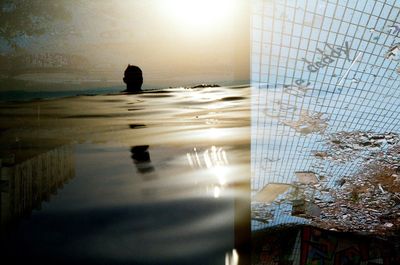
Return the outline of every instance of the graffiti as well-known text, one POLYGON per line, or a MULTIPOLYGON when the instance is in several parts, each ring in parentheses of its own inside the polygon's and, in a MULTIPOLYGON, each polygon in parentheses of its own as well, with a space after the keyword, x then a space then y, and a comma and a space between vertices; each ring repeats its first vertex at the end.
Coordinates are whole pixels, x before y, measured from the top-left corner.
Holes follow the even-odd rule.
MULTIPOLYGON (((385 261, 385 262, 379 264, 395 264, 390 262, 388 258, 383 255, 382 249, 386 247, 386 254, 396 251, 387 245, 384 245, 383 242, 379 242, 370 238, 353 237, 351 234, 344 234, 334 233, 327 231, 309 227, 303 227, 300 260, 300 265, 323 264, 341 265, 370 264, 376 264, 374 263, 370 263, 379 259, 385 261)), ((394 261, 397 257, 391 257, 394 261)))
MULTIPOLYGON (((284 116, 286 116, 282 114, 289 112, 293 112, 297 110, 297 106, 291 103, 287 101, 287 103, 280 99, 275 99, 271 104, 267 104, 266 108, 264 110, 265 115, 274 118, 278 118, 284 116)), ((284 89, 283 91, 284 95, 288 96, 292 96, 296 97, 303 98, 306 94, 312 88, 308 87, 312 84, 307 81, 307 85, 305 80, 301 79, 297 79, 294 84, 288 85, 283 85, 284 89)))
POLYGON ((311 83, 302 79, 297 79, 293 85, 284 85, 283 96, 281 99, 275 99, 269 105, 268 102, 264 110, 264 114, 269 117, 280 120, 278 121, 292 128, 298 132, 303 134, 316 133, 323 133, 328 125, 328 118, 323 117, 324 113, 307 111, 302 109, 298 110, 294 100, 291 100, 290 96, 297 98, 301 98, 305 97, 310 88, 311 83), (298 116, 298 119, 293 119, 298 116))
POLYGON ((396 25, 389 26, 390 29, 391 27, 390 33, 395 34, 400 33, 400 24, 396 25), (392 33, 391 30, 394 29, 394 30, 392 33))
MULTIPOLYGON (((284 124, 290 126, 298 132, 306 134, 311 133, 323 133, 328 125, 328 119, 322 117, 323 113, 318 113, 306 112, 297 108, 295 100, 291 100, 290 96, 293 96, 297 98, 301 98, 305 97, 309 90, 312 90, 310 82, 299 78, 294 81, 294 84, 282 86, 285 87, 281 98, 273 100, 271 103, 267 103, 264 112, 266 116, 277 119, 284 124), (298 120, 293 120, 294 116, 298 116, 298 120), (285 117, 290 117, 290 119, 285 119, 285 117)), ((311 62, 305 58, 301 58, 307 65, 308 72, 316 72, 332 63, 337 59, 344 55, 344 58, 350 61, 350 44, 346 41, 343 46, 337 46, 326 43, 327 50, 315 49, 323 56, 320 60, 315 62, 311 62)), ((354 78, 353 82, 358 84, 359 80, 354 78)), ((353 62, 357 61, 358 57, 353 62)))
POLYGON ((302 79, 299 79, 295 80, 295 85, 284 85, 284 92, 291 95, 299 97, 303 97, 310 89, 309 87, 311 84, 309 81, 305 86, 304 84, 306 81, 302 79))
POLYGON ((307 226, 302 227, 281 229, 255 235, 253 237, 254 242, 256 243, 252 249, 253 264, 261 265, 282 264, 315 265, 352 265, 381 264, 386 265, 399 264, 400 253, 397 245, 392 242, 379 239, 375 237, 366 236, 334 232, 307 226))
MULTIPOLYGON (((379 30, 374 28, 370 28, 369 31, 373 34, 375 33, 381 35, 379 34, 394 35, 398 35, 396 34, 400 33, 400 24, 394 24, 390 26, 384 26, 379 30)), ((373 39, 374 40, 378 41, 380 37, 381 36, 374 36, 373 39)))
POLYGON ((322 56, 321 60, 316 62, 311 62, 305 58, 301 58, 307 65, 307 67, 308 71, 312 72, 316 72, 334 62, 334 61, 342 56, 342 52, 344 53, 345 57, 348 61, 352 61, 350 59, 350 48, 348 42, 346 41, 344 45, 344 47, 338 47, 334 45, 331 45, 326 43, 326 47, 330 49, 328 51, 324 50, 324 51, 318 48, 316 49, 322 56))
POLYGON ((386 59, 394 59, 396 57, 400 50, 400 43, 396 43, 392 45, 386 53, 385 56, 386 59))
POLYGON ((303 233, 302 255, 302 264, 325 264, 324 260, 332 260, 333 257, 337 248, 338 242, 337 238, 331 235, 332 234, 325 233, 321 230, 317 229, 304 228, 303 233))
POLYGON ((326 129, 328 125, 327 120, 329 120, 325 117, 322 117, 324 113, 317 112, 301 111, 300 118, 296 121, 289 121, 283 120, 282 123, 294 129, 298 132, 304 134, 315 133, 313 132, 318 133, 318 132, 323 133, 326 129))
POLYGON ((336 253, 335 258, 334 265, 345 265, 360 264, 361 260, 361 256, 360 251, 358 247, 353 246, 351 247, 336 253))
POLYGON ((278 236, 271 235, 264 237, 259 237, 255 239, 256 243, 255 247, 252 249, 253 255, 252 260, 252 264, 259 265, 264 265, 287 264, 293 264, 289 261, 292 259, 292 255, 291 250, 288 246, 293 246, 297 237, 296 235, 299 234, 296 230, 294 234, 290 232, 284 232, 278 236))

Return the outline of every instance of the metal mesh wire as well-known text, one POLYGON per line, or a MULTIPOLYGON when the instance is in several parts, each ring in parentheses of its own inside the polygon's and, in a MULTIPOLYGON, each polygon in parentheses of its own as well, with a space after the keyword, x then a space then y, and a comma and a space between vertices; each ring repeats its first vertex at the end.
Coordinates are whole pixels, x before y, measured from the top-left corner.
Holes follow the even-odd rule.
POLYGON ((400 56, 395 45, 399 43, 400 25, 400 2, 395 0, 385 1, 349 1, 331 0, 325 1, 287 0, 283 1, 263 0, 254 0, 252 6, 252 23, 251 27, 252 39, 251 64, 252 82, 252 178, 251 185, 253 194, 259 191, 269 183, 292 183, 297 180, 295 171, 313 171, 319 176, 328 176, 324 185, 333 186, 342 176, 354 174, 362 165, 362 161, 356 157, 345 163, 318 159, 313 154, 317 151, 327 151, 326 138, 337 132, 350 132, 399 133, 400 111, 398 107, 400 92, 399 66, 400 56))

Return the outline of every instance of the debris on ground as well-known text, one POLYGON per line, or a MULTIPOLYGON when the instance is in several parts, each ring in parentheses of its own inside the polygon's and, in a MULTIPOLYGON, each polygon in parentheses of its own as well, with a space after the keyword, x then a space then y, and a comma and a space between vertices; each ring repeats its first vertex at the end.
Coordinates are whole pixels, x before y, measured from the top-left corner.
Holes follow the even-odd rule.
POLYGON ((321 210, 321 215, 318 217, 310 215, 308 216, 314 223, 320 227, 330 229, 334 228, 339 231, 355 231, 368 232, 378 234, 386 234, 400 229, 400 145, 396 145, 384 152, 376 152, 373 162, 368 164, 353 176, 348 176, 343 179, 340 187, 334 190, 334 200, 329 202, 323 201, 315 201, 321 210))
POLYGON ((251 219, 253 220, 255 220, 265 223, 271 222, 274 217, 274 215, 273 211, 269 211, 265 208, 269 206, 269 204, 261 203, 252 203, 251 208, 251 219))
MULTIPOLYGON (((326 149, 322 151, 315 151, 313 155, 319 160, 329 160, 340 164, 362 159, 361 167, 351 174, 334 177, 324 174, 323 178, 316 172, 312 172, 319 181, 301 181, 303 176, 296 172, 298 179, 289 190, 274 202, 280 205, 287 204, 291 210, 285 214, 299 217, 309 220, 310 224, 325 229, 346 232, 359 232, 385 236, 392 235, 400 231, 400 139, 398 134, 394 133, 357 132, 340 132, 330 135, 326 140, 326 149)), ((270 205, 265 207, 258 206, 253 216, 268 222, 273 221, 274 213, 274 208, 270 205)), ((299 172, 304 174, 309 172, 299 172)))
POLYGON ((298 120, 297 121, 285 120, 280 121, 285 125, 289 126, 294 129, 298 132, 302 134, 319 133, 323 133, 326 129, 328 125, 328 118, 324 117, 324 113, 318 112, 314 112, 314 113, 307 111, 302 111, 298 120))
POLYGON ((400 139, 398 134, 394 133, 376 133, 355 131, 357 132, 340 132, 330 135, 327 140, 327 150, 314 152, 315 158, 333 160, 337 162, 346 162, 357 158, 361 158, 365 160, 369 160, 375 156, 370 152, 376 152, 382 149, 386 149, 399 143, 400 139))

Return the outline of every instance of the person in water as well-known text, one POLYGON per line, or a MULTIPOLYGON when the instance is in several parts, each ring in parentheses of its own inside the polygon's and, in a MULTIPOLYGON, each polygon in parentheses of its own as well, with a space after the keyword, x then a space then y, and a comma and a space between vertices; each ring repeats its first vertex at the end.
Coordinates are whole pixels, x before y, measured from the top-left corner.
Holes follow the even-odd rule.
POLYGON ((128 65, 124 73, 124 77, 123 80, 124 82, 127 86, 126 90, 124 90, 124 92, 133 93, 142 92, 141 87, 143 83, 143 81, 142 70, 137 66, 132 65, 128 65))

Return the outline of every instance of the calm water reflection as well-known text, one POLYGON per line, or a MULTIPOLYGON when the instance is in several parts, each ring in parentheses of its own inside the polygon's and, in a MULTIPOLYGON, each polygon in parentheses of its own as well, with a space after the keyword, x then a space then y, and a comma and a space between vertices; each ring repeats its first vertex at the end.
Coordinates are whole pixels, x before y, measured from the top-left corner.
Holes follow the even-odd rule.
POLYGON ((2 117, 9 115, 1 137, 2 151, 2 184, 1 201, 2 243, 1 250, 2 256, 13 261, 45 264, 83 262, 87 264, 226 264, 226 253, 231 253, 231 260, 237 258, 232 250, 236 248, 245 265, 246 255, 241 254, 249 243, 250 194, 248 189, 249 175, 249 107, 245 89, 214 88, 209 94, 204 90, 173 90, 166 94, 171 98, 157 97, 157 93, 126 96, 117 95, 113 96, 81 97, 52 101, 43 101, 19 104, 11 104, 2 108, 2 117), (96 115, 89 106, 87 113, 78 107, 90 105, 98 107, 98 103, 103 104, 96 115), (230 101, 220 97, 227 93, 243 97, 230 101), (183 106, 187 100, 199 102, 197 106, 183 106), (39 105, 41 109, 40 117, 31 114, 39 105), (22 114, 27 115, 18 122, 11 118, 22 114), (146 124, 145 126, 132 126, 132 124, 146 124), (48 144, 53 141, 57 142, 54 146, 48 144), (200 104, 202 98, 208 100, 200 104))

